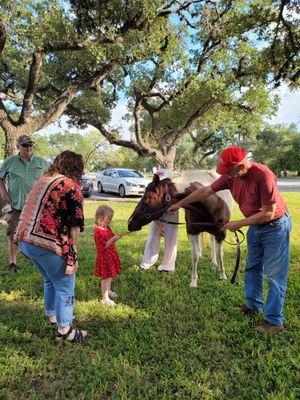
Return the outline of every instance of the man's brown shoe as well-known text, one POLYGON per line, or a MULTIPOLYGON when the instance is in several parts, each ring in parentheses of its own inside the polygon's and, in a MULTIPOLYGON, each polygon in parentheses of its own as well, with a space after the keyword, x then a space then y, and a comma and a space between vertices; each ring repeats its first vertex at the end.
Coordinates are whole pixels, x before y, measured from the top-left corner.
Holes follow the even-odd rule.
POLYGON ((267 334, 276 334, 283 330, 284 329, 283 325, 274 325, 267 321, 263 321, 265 322, 261 325, 256 327, 256 331, 260 333, 267 334))
POLYGON ((258 313, 258 310, 256 309, 251 309, 249 308, 245 305, 241 305, 237 307, 237 309, 240 313, 247 314, 253 314, 258 313))

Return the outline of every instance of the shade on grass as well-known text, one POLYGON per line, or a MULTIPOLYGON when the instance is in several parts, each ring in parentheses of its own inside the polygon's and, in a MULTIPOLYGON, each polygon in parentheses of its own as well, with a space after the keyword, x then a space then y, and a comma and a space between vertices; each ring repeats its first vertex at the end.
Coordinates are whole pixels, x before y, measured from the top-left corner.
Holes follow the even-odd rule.
MULTIPOLYGON (((209 258, 208 237, 205 241, 206 248, 199 266, 199 280, 197 289, 189 289, 190 273, 190 247, 183 227, 179 227, 179 244, 176 273, 172 274, 158 273, 155 268, 144 272, 139 272, 139 264, 147 237, 148 227, 125 237, 116 244, 123 264, 123 273, 113 280, 113 288, 118 294, 118 306, 114 309, 105 308, 99 301, 99 281, 93 277, 95 256, 93 238, 93 219, 96 208, 101 203, 87 201, 85 205, 86 229, 79 242, 80 264, 76 285, 76 301, 75 311, 80 327, 89 329, 89 340, 82 345, 56 344, 53 338, 53 329, 47 322, 43 314, 43 290, 41 278, 29 261, 22 257, 18 258, 22 269, 15 274, 5 274, 1 275, 0 298, 0 399, 205 399, 255 399, 282 400, 299 398, 300 394, 297 388, 299 357, 299 320, 297 314, 299 310, 300 219, 299 214, 300 199, 297 193, 285 193, 285 197, 293 217, 291 265, 285 306, 286 330, 275 337, 262 337, 254 331, 253 327, 262 320, 261 316, 246 317, 235 313, 234 306, 243 302, 243 272, 245 257, 245 244, 243 248, 242 270, 236 286, 218 280, 218 273, 209 258)), ((131 203, 109 203, 116 212, 112 227, 115 232, 125 232, 127 219, 135 205, 131 203)), ((5 228, 0 226, 0 249, 1 255, 0 272, 4 272, 8 261, 5 240, 5 228)), ((228 275, 232 273, 235 261, 235 250, 233 246, 225 245, 225 262, 228 275)))

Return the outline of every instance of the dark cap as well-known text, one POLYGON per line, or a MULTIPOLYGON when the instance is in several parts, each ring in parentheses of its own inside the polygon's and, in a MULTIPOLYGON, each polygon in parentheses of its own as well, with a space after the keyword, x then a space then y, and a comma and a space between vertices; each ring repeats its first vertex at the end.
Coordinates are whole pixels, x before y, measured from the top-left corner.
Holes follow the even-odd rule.
POLYGON ((22 135, 18 137, 17 142, 18 144, 23 145, 21 144, 26 144, 30 143, 33 144, 34 142, 32 138, 30 136, 26 135, 22 135))

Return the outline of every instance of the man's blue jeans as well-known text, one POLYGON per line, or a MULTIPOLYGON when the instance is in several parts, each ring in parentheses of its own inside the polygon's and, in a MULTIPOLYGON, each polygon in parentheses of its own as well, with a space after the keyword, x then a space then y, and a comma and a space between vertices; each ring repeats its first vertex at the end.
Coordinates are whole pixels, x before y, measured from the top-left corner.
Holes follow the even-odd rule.
POLYGON ((65 260, 54 252, 25 242, 19 242, 18 245, 23 254, 30 258, 44 278, 44 290, 45 312, 47 316, 56 315, 58 327, 65 326, 71 326, 73 319, 74 300, 75 278, 75 274, 69 275, 65 275, 66 264, 65 260))
POLYGON ((254 225, 250 226, 247 234, 247 240, 248 246, 245 273, 245 290, 246 304, 248 308, 264 311, 265 320, 275 325, 283 325, 283 307, 286 290, 288 271, 290 239, 290 233, 292 225, 291 219, 288 215, 284 215, 283 217, 273 222, 266 225, 254 225), (264 308, 263 306, 263 280, 265 274, 269 289, 264 308))

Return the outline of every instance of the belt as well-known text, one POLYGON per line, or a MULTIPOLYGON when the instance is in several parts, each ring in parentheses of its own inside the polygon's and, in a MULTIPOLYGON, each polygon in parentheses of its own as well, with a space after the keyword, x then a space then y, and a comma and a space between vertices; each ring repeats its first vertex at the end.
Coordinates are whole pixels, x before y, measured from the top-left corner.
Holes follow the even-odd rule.
POLYGON ((286 216, 289 217, 290 217, 290 215, 288 211, 286 211, 283 215, 266 223, 260 224, 257 226, 267 226, 271 224, 276 221, 277 221, 286 216))

